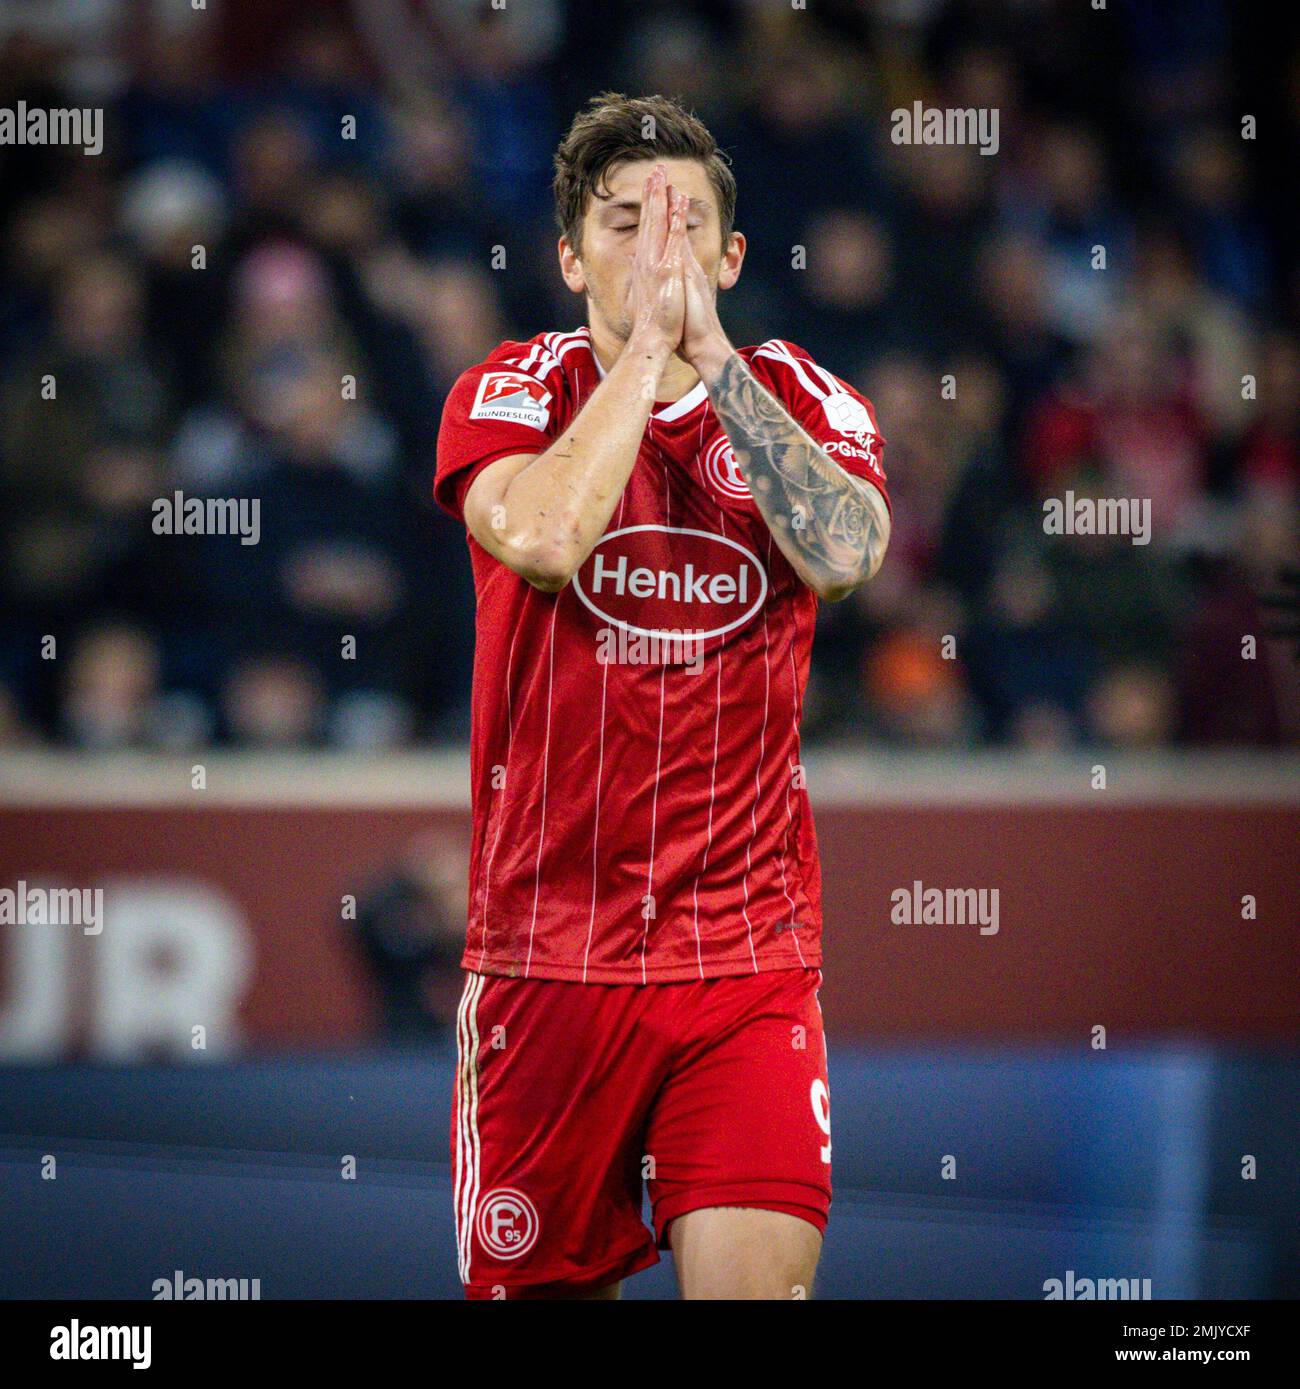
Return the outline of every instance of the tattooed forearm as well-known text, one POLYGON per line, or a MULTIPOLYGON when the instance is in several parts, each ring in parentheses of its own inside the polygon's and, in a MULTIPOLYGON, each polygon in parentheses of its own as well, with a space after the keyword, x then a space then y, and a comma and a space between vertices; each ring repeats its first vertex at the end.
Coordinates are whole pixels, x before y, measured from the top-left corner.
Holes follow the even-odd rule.
POLYGON ((837 466, 750 372, 738 354, 731 354, 710 389, 711 398, 756 503, 784 554, 799 574, 823 597, 843 597, 875 573, 883 558, 889 531, 888 510, 876 489, 837 466))

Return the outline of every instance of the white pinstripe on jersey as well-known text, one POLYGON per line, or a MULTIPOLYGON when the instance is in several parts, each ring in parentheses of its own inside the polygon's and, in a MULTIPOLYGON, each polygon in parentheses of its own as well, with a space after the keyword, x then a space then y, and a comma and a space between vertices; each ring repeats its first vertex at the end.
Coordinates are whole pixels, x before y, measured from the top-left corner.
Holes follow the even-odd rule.
MULTIPOLYGON (((707 867, 713 839, 713 817, 716 793, 716 781, 720 735, 720 722, 722 703, 722 675, 724 647, 720 643, 717 655, 717 679, 715 689, 715 723, 706 842, 700 867, 695 877, 693 892, 694 914, 694 930, 697 947, 697 963, 701 979, 704 978, 701 941, 699 929, 699 883, 707 867)), ((700 434, 697 444, 695 462, 700 474, 701 489, 708 494, 703 468, 702 454, 703 444, 703 421, 701 421, 700 434)), ((718 504, 720 534, 727 536, 725 510, 718 504)))
MULTIPOLYGON (((583 983, 586 979, 593 936, 598 887, 598 850, 601 792, 604 764, 605 721, 607 688, 608 684, 609 664, 605 663, 602 669, 602 691, 598 763, 593 820, 592 857, 592 895, 588 934, 583 960, 583 983)), ((616 529, 621 528, 626 502, 626 490, 620 499, 616 529)))
MULTIPOLYGON (((506 681, 507 725, 507 745, 503 784, 499 791, 503 797, 507 794, 510 783, 509 770, 514 740, 514 723, 512 703, 511 682, 515 644, 518 633, 517 627, 512 636, 507 660, 506 681)), ((481 943, 479 961, 480 968, 486 959, 486 940, 488 925, 488 913, 490 902, 492 868, 500 841, 505 817, 503 807, 498 817, 498 829, 485 868, 485 885, 481 929, 481 943)))
POLYGON ((551 733, 551 721, 554 703, 554 667, 555 623, 559 605, 558 599, 552 608, 548 639, 548 679, 547 714, 542 773, 542 797, 537 854, 535 868, 535 885, 532 915, 529 932, 529 945, 524 974, 525 978, 529 977, 540 893, 540 870, 545 833, 551 733))
POLYGON ((477 1005, 486 983, 486 976, 468 972, 457 1016, 458 1073, 456 1085, 457 1117, 457 1146, 453 1194, 457 1221, 458 1259, 462 1282, 468 1284, 470 1280, 473 1233, 479 1189, 481 1154, 478 1126, 478 1050, 477 1005))
MULTIPOLYGON (((747 928, 747 937, 754 973, 759 972, 753 940, 753 928, 748 909, 749 897, 749 880, 752 869, 752 847, 757 834, 756 810, 761 794, 761 770, 765 754, 766 732, 770 706, 771 667, 770 660, 771 647, 767 611, 764 606, 763 615, 765 690, 763 720, 761 725, 759 754, 755 769, 755 782, 754 797, 751 803, 751 834, 746 846, 746 871, 743 882, 744 894, 742 909, 747 928)), ((769 531, 767 550, 767 569, 770 574, 772 567, 772 538, 769 531)))
MULTIPOLYGON (((654 874, 659 790, 662 772, 662 755, 668 662, 661 669, 659 721, 657 741, 655 779, 653 792, 646 900, 642 905, 643 935, 641 958, 642 984, 647 981, 646 960, 649 920, 654 911, 654 874)), ((664 525, 671 527, 671 492, 669 469, 664 461, 664 525)), ((650 440, 654 440, 653 414, 647 427, 650 440)))

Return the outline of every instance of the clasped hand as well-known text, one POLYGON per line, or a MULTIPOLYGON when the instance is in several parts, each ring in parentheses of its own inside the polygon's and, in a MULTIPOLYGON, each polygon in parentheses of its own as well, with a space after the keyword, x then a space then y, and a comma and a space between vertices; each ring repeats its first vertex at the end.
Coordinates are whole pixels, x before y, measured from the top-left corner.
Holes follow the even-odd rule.
POLYGON ((631 279, 628 292, 633 341, 654 351, 674 353, 698 368, 710 356, 731 350, 718 318, 714 292, 691 244, 687 233, 688 195, 668 185, 663 165, 657 165, 645 181, 631 279))

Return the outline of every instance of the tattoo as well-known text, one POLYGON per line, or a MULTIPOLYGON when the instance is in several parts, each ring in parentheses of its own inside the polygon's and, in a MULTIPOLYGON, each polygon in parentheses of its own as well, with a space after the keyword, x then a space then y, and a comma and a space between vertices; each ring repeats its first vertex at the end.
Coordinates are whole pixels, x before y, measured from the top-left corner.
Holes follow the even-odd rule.
POLYGON ((726 361, 710 392, 716 414, 723 426, 756 503, 783 552, 805 580, 818 591, 852 590, 875 573, 882 559, 889 534, 886 506, 870 484, 848 473, 833 462, 746 367, 742 358, 734 352, 726 361))

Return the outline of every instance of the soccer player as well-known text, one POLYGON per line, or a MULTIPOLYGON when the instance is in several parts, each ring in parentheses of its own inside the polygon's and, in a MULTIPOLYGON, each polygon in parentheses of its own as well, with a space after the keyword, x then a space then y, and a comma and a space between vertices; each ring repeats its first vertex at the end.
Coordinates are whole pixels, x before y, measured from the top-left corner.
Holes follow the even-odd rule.
POLYGON ((587 326, 503 344, 453 386, 441 421, 435 497, 467 527, 477 598, 471 758, 473 822, 469 917, 451 1136, 460 1269, 468 1297, 618 1297, 620 1282, 671 1249, 684 1298, 797 1298, 809 1296, 831 1199, 829 1092, 820 1005, 820 879, 816 839, 800 761, 799 726, 818 602, 844 599, 879 569, 891 529, 880 438, 869 402, 791 343, 778 339, 736 350, 720 325, 715 296, 738 281, 747 242, 733 227, 736 181, 706 127, 674 101, 603 93, 578 115, 555 155, 560 269, 568 289, 585 297, 587 326), (653 1236, 640 1219, 643 1182, 652 1207, 653 1236))

